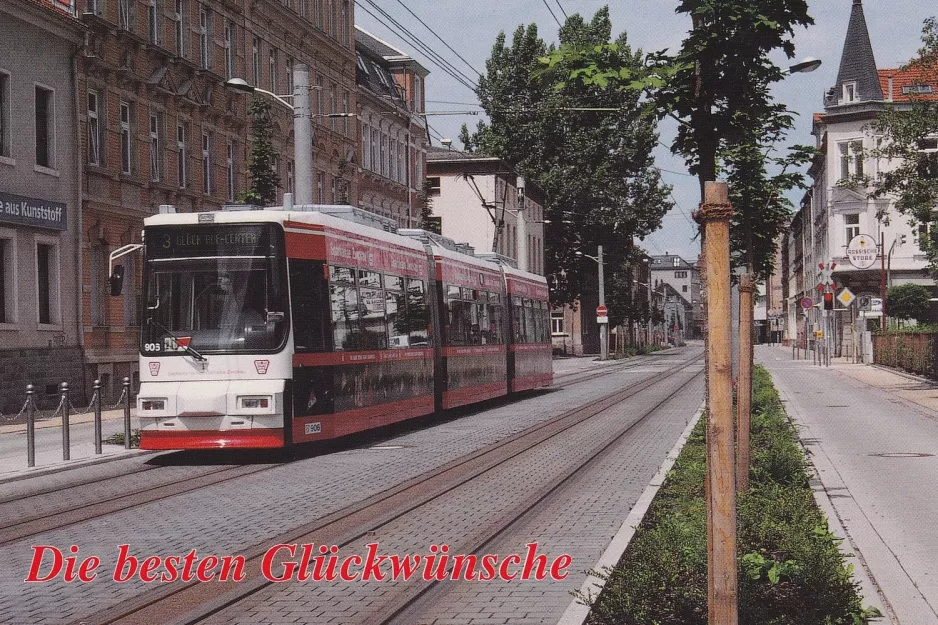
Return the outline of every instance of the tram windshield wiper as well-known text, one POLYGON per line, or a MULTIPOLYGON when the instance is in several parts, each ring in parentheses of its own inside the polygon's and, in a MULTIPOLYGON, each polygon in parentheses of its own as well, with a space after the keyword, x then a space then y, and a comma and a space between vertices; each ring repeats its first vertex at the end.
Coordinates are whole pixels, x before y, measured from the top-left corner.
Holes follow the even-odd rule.
POLYGON ((165 334, 176 341, 177 346, 182 346, 186 352, 198 361, 203 362, 207 362, 208 359, 188 344, 184 344, 180 345, 180 338, 167 328, 157 321, 156 321, 151 317, 147 317, 147 324, 153 324, 159 327, 165 334))

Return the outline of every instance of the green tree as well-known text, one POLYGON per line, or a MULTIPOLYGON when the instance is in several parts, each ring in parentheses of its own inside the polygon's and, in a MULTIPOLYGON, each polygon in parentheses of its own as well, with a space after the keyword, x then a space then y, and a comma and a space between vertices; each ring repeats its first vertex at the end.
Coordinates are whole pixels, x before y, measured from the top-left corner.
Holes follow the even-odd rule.
MULTIPOLYGON (((898 212, 909 217, 911 222, 923 225, 929 236, 920 237, 919 244, 931 264, 933 273, 938 274, 938 216, 935 211, 938 206, 938 152, 922 150, 937 147, 934 137, 938 134, 938 100, 912 96, 911 108, 888 107, 871 126, 874 133, 884 136, 881 147, 872 151, 874 158, 894 159, 899 165, 872 182, 872 197, 895 197, 895 207, 898 212)), ((909 67, 923 68, 934 76, 938 76, 938 21, 934 18, 926 19, 922 34, 923 44, 918 57, 909 63, 909 67)))
MULTIPOLYGON (((578 84, 560 92, 539 77, 540 59, 552 51, 539 36, 536 24, 516 28, 510 46, 504 33, 499 34, 476 92, 490 122, 480 123, 473 133, 464 127, 461 138, 467 150, 499 157, 546 192, 546 266, 554 304, 573 303, 586 288, 595 289, 595 264, 575 255, 576 251, 595 255, 596 245, 604 245, 607 285, 621 283, 626 290, 607 288, 611 321, 614 325, 635 314, 631 300, 631 277, 626 275, 635 252, 633 237, 643 237, 659 227, 664 214, 672 207, 670 188, 662 183, 651 154, 658 139, 655 119, 647 114, 639 92, 606 90, 597 85, 578 84)), ((570 16, 558 33, 561 47, 585 47, 611 45, 612 29, 607 8, 603 8, 588 22, 579 15, 570 16)), ((624 33, 615 40, 616 62, 637 71, 643 60, 642 52, 632 50, 624 33)))
POLYGON ((914 319, 918 321, 926 320, 929 312, 931 295, 929 290, 921 285, 909 283, 888 288, 886 299, 886 311, 889 316, 904 320, 914 319))
POLYGON ((252 187, 240 194, 238 200, 242 203, 264 206, 272 204, 276 201, 280 178, 273 166, 276 155, 271 142, 271 124, 270 103, 259 94, 255 94, 252 98, 248 111, 252 119, 252 144, 251 153, 248 160, 248 169, 252 187))
POLYGON ((423 186, 422 194, 418 198, 418 205, 420 209, 420 228, 427 231, 441 234, 441 226, 439 218, 434 218, 432 207, 432 197, 431 192, 432 188, 429 180, 425 180, 423 186))

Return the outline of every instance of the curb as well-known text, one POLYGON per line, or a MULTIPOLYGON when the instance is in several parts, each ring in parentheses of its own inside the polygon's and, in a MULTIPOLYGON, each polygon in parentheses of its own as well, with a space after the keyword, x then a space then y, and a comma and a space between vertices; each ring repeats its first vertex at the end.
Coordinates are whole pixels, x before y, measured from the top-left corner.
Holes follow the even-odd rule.
MULTIPOLYGON (((94 412, 80 413, 70 414, 69 424, 74 425, 94 422, 94 412)), ((57 428, 62 426, 62 417, 55 417, 55 418, 35 420, 35 429, 57 428)), ((0 434, 13 433, 26 433, 27 423, 15 423, 17 424, 0 425, 0 434)), ((123 419, 123 410, 110 410, 102 412, 102 421, 110 421, 123 419)), ((133 420, 136 416, 135 411, 131 411, 131 417, 133 420)))
POLYGON ((143 455, 149 455, 163 453, 159 451, 132 449, 110 454, 59 462, 58 463, 38 467, 26 468, 17 473, 6 475, 0 474, 0 484, 14 482, 53 474, 73 469, 96 465, 143 455))
MULTIPOLYGON (((579 589, 580 593, 585 596, 598 596, 606 583, 604 579, 594 576, 592 571, 598 571, 615 566, 623 555, 658 491, 659 491, 691 433, 704 411, 706 405, 702 404, 690 421, 682 434, 636 502, 610 543, 579 589)), ((590 608, 575 598, 568 606, 556 625, 582 625, 588 617, 590 608)))
POLYGON ((883 365, 871 364, 870 366, 876 369, 886 372, 918 382, 925 383, 938 387, 938 381, 906 372, 883 365))

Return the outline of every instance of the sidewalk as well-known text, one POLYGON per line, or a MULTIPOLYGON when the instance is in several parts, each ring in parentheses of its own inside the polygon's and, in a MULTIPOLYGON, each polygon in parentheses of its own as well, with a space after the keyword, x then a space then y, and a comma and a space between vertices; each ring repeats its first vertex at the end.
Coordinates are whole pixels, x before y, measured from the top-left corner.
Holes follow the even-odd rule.
MULTIPOLYGON (((137 449, 126 450, 122 445, 103 444, 100 456, 94 453, 94 438, 93 413, 81 413, 69 417, 70 459, 63 461, 62 444, 61 417, 36 421, 35 466, 29 469, 27 459, 26 424, 22 423, 0 425, 0 483, 57 472, 72 468, 105 462, 143 453, 137 449)), ((105 439, 116 433, 123 432, 123 409, 102 412, 102 438, 105 439)), ((132 409, 130 426, 134 429, 140 427, 132 409)))
POLYGON ((814 366, 811 361, 792 361, 790 348, 757 346, 755 359, 769 370, 813 463, 820 483, 821 499, 829 499, 834 524, 841 523, 858 557, 855 569, 866 568, 875 588, 863 588, 868 603, 877 604, 875 592, 885 608, 886 622, 908 625, 938 625, 938 532, 934 523, 938 516, 938 385, 868 365, 835 362, 829 367, 814 366))

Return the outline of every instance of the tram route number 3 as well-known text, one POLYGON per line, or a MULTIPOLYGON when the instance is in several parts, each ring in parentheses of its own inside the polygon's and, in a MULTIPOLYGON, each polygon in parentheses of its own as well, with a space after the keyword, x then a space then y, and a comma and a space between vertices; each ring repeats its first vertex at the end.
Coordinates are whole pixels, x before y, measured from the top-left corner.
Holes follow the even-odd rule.
POLYGON ((313 423, 309 423, 305 424, 304 429, 304 433, 307 435, 320 433, 322 429, 320 422, 315 422, 313 423))

